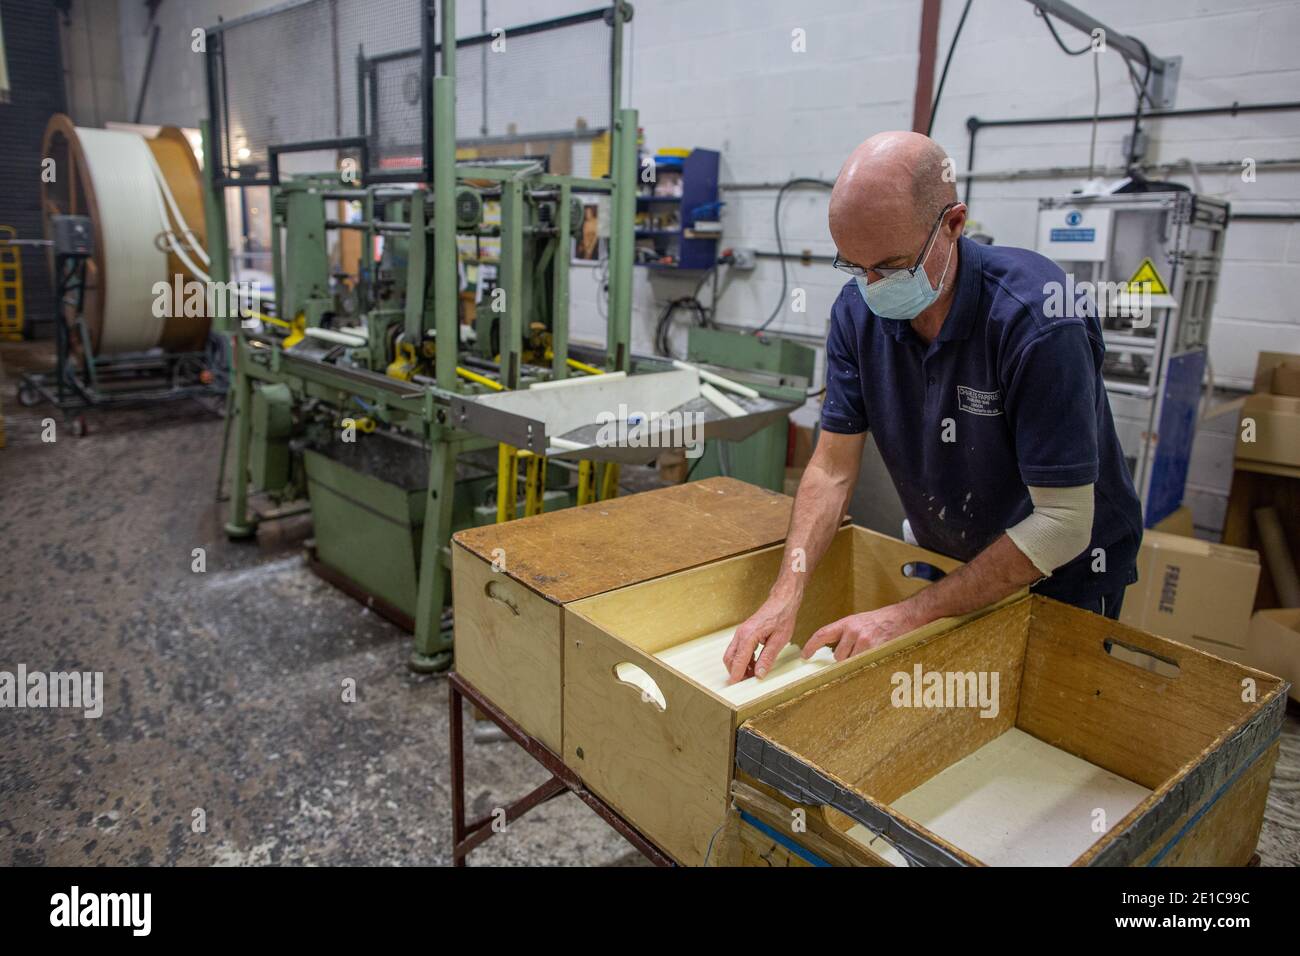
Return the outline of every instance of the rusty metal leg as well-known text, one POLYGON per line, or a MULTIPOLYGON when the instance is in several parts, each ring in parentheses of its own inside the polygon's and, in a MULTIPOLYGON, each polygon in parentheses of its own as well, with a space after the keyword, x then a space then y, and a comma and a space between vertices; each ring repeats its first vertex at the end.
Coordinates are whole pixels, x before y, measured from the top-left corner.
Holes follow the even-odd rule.
MULTIPOLYGON (((503 823, 507 824, 517 819, 530 810, 570 790, 563 781, 555 777, 551 778, 524 796, 502 808, 504 815, 503 823)), ((467 834, 456 850, 462 861, 468 853, 497 832, 492 825, 500 818, 494 813, 468 824, 465 828, 467 834)))
POLYGON ((455 682, 448 682, 449 712, 453 839, 453 866, 466 866, 465 856, 469 848, 461 849, 466 832, 465 819, 464 762, 462 716, 463 712, 461 692, 455 682))
POLYGON ((550 780, 504 808, 506 822, 512 821, 531 809, 568 791, 573 793, 655 865, 672 866, 673 861, 603 800, 590 792, 559 756, 528 734, 457 673, 453 671, 448 675, 449 695, 453 701, 452 724, 453 852, 455 865, 465 865, 464 856, 494 833, 490 825, 498 817, 488 816, 466 825, 464 813, 463 748, 460 702, 462 696, 553 775, 550 780))

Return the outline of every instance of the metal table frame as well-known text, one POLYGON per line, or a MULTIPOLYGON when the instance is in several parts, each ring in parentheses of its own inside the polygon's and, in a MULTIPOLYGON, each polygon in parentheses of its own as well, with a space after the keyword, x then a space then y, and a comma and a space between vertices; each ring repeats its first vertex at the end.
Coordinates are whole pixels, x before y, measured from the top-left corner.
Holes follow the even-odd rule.
POLYGON ((610 806, 588 790, 561 758, 538 740, 525 732, 480 692, 454 671, 447 674, 449 683, 451 782, 453 809, 453 866, 465 866, 470 852, 493 835, 493 814, 466 824, 463 727, 463 700, 467 699, 550 773, 551 779, 504 807, 506 823, 512 822, 530 810, 566 792, 572 792, 626 839, 644 856, 657 866, 673 866, 673 861, 610 806))

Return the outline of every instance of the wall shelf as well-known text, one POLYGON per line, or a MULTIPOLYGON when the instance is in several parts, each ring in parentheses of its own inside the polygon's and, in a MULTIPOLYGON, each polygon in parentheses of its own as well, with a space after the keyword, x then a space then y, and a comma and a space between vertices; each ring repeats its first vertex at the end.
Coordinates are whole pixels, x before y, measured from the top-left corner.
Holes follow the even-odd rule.
POLYGON ((679 206, 675 228, 638 227, 635 233, 638 251, 652 244, 657 257, 655 261, 642 261, 640 251, 636 264, 659 271, 698 271, 710 269, 716 263, 718 236, 702 236, 694 232, 695 211, 718 201, 718 178, 720 154, 716 150, 694 149, 689 155, 679 160, 655 159, 656 178, 662 183, 665 176, 675 175, 681 178, 681 196, 658 196, 647 193, 637 196, 638 214, 650 219, 653 214, 649 206, 679 206))

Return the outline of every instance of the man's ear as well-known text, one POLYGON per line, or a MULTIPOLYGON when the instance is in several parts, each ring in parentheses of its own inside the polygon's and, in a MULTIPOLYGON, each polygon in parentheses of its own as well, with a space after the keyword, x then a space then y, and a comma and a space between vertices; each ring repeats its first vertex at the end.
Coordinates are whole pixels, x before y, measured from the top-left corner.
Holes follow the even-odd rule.
POLYGON ((951 234, 953 238, 959 238, 963 233, 965 224, 967 220, 967 208, 963 202, 962 204, 950 210, 944 225, 945 230, 951 234))

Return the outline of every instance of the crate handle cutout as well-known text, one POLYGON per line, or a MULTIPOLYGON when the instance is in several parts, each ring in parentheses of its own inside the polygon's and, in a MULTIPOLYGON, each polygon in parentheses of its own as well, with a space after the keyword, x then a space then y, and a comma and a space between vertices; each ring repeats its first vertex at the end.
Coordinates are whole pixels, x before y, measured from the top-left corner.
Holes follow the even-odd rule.
POLYGON ((931 582, 936 582, 946 576, 946 572, 934 565, 925 562, 911 561, 902 565, 900 570, 903 576, 909 578, 918 578, 931 582))
POLYGON ((502 603, 517 617, 520 613, 516 604, 508 598, 496 592, 495 587, 496 581, 488 581, 485 585, 484 590, 485 596, 492 600, 502 603))
POLYGON ((1180 665, 1176 660, 1153 652, 1136 645, 1113 638, 1107 638, 1102 641, 1105 652, 1114 659, 1135 667, 1155 673, 1166 678, 1175 679, 1181 675, 1180 665), (1117 655, 1116 648, 1122 652, 1117 655))
POLYGON ((629 662, 622 662, 615 665, 613 669, 614 676, 618 681, 635 689, 640 694, 642 701, 654 704, 662 712, 666 711, 666 700, 658 685, 650 675, 637 665, 629 662))

